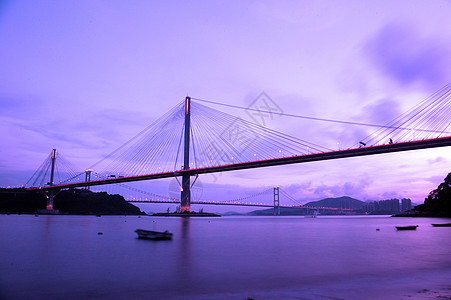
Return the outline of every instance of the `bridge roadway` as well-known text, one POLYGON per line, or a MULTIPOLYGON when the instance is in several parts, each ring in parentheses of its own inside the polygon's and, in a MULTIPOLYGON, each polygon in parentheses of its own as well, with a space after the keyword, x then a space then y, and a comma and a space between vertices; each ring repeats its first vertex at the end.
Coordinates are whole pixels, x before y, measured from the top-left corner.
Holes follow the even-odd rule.
POLYGON ((443 137, 441 138, 431 139, 416 141, 388 144, 335 151, 318 153, 296 156, 280 158, 249 162, 238 163, 219 166, 199 168, 152 174, 115 178, 85 182, 69 183, 43 187, 30 188, 27 190, 55 190, 80 187, 92 186, 154 179, 167 178, 189 174, 191 175, 230 171, 281 165, 319 161, 354 157, 405 151, 451 146, 451 137, 443 137))

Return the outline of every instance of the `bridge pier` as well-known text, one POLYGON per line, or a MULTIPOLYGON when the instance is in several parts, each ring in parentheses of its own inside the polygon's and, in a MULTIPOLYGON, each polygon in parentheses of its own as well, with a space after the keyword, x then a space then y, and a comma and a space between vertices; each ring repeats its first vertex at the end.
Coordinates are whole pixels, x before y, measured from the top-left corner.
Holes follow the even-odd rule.
MULTIPOLYGON (((190 139, 190 119, 191 101, 191 97, 185 97, 185 115, 184 138, 184 163, 183 170, 188 170, 190 167, 189 155, 190 139)), ((183 213, 187 212, 188 214, 190 211, 190 198, 191 194, 190 189, 191 188, 190 183, 190 175, 185 173, 182 177, 181 201, 181 212, 183 213)))
POLYGON ((47 197, 47 201, 46 210, 49 211, 53 211, 53 204, 54 196, 54 192, 53 190, 49 190, 47 197))

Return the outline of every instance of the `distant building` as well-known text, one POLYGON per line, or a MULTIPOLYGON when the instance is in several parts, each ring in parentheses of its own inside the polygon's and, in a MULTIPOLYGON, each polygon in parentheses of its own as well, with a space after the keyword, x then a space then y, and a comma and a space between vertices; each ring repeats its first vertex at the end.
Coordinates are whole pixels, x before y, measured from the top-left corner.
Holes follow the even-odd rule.
POLYGON ((374 214, 395 214, 400 212, 401 210, 400 203, 398 199, 391 199, 389 200, 385 200, 370 202, 366 204, 363 208, 363 209, 365 213, 374 214))
POLYGON ((403 212, 408 211, 412 209, 412 204, 411 199, 405 198, 404 197, 401 201, 401 211, 403 212))

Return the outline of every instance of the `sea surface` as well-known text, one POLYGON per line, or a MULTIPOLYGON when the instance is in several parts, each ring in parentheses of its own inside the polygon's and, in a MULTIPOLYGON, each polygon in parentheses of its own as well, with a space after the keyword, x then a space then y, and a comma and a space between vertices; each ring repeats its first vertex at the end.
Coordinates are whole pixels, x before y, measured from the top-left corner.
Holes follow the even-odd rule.
POLYGON ((387 216, 359 216, 306 218, 302 217, 251 217, 181 218, 124 216, 0 215, 0 299, 260 299, 451 299, 451 228, 433 228, 430 223, 449 223, 451 219, 409 218, 391 218, 387 216), (138 239, 134 231, 138 228, 174 232, 172 241, 151 241, 138 239), (420 225, 416 231, 396 231, 395 225, 420 225))

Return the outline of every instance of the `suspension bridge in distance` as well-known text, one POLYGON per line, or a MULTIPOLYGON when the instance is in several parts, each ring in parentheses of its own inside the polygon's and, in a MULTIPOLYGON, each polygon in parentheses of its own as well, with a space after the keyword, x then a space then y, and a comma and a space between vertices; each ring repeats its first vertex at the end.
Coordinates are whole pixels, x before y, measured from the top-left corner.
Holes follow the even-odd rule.
MULTIPOLYGON (((196 102, 213 102, 194 98, 186 97, 184 101, 175 107, 125 144, 86 171, 57 182, 53 181, 57 151, 53 150, 51 156, 31 178, 32 184, 26 188, 32 190, 38 189, 49 193, 47 209, 53 209, 53 195, 56 190, 125 183, 166 178, 176 178, 180 188, 180 196, 181 212, 190 212, 190 204, 265 206, 249 204, 233 204, 194 200, 191 196, 191 188, 199 175, 205 174, 329 160, 451 146, 451 133, 447 131, 451 124, 451 83, 444 87, 402 115, 385 125, 359 124, 365 126, 377 126, 378 130, 359 141, 355 147, 336 151, 267 128, 258 124, 252 123, 211 108, 196 102), (103 177, 91 179, 91 169, 104 164, 103 177), (43 184, 45 175, 50 171, 50 181, 43 184), (41 186, 36 186, 37 181, 41 181, 41 186), (192 177, 196 178, 191 182, 192 177)), ((266 206, 280 206, 274 195, 274 204, 266 206)), ((172 202, 154 202, 152 203, 172 203, 172 202)), ((263 113, 274 113, 269 110, 263 113)))
MULTIPOLYGON (((190 202, 191 204, 204 205, 236 206, 257 207, 261 207, 274 208, 274 215, 280 215, 280 208, 296 208, 299 210, 304 210, 305 214, 310 214, 314 212, 322 212, 320 213, 329 212, 355 212, 357 209, 342 207, 331 207, 307 205, 302 204, 297 201, 285 191, 283 191, 279 186, 267 189, 262 192, 244 197, 247 200, 254 198, 258 199, 252 202, 248 201, 243 201, 243 198, 221 201, 195 200, 190 202), (291 199, 292 205, 280 205, 280 195, 283 194, 289 199, 291 199), (272 197, 273 203, 257 202, 263 198, 267 200, 267 199, 272 197), (268 195, 270 191, 271 195, 268 195)), ((160 197, 148 199, 131 200, 125 195, 126 201, 134 203, 152 203, 175 204, 180 204, 180 200, 175 198, 165 197, 160 197)))

